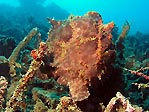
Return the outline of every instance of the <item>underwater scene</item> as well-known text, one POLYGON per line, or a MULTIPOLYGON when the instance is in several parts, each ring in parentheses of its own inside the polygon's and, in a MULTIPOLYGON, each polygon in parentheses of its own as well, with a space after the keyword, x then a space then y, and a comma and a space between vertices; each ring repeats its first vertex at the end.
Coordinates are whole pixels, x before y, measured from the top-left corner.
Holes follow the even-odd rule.
POLYGON ((149 112, 149 21, 149 1, 147 0, 0 0, 0 112, 149 112))

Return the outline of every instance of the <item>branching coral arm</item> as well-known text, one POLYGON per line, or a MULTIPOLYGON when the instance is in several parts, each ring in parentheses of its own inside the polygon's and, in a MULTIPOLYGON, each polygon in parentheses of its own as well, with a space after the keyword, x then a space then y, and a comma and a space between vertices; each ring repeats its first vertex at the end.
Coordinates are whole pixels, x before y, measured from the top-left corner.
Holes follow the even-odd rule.
POLYGON ((22 101, 22 97, 23 93, 27 87, 29 82, 34 78, 35 74, 36 71, 38 70, 42 63, 42 59, 47 52, 48 51, 44 48, 47 48, 45 43, 42 42, 39 47, 40 48, 36 50, 37 58, 32 61, 30 65, 29 69, 25 75, 19 80, 19 84, 16 88, 13 94, 13 96, 12 96, 7 104, 6 111, 4 112, 14 112, 15 108, 20 106, 20 105, 22 101))
POLYGON ((13 52, 9 58, 9 61, 14 61, 14 63, 17 59, 18 55, 20 51, 32 38, 33 37, 37 34, 38 30, 37 27, 35 28, 33 28, 30 32, 18 45, 13 51, 13 52))
POLYGON ((18 57, 20 51, 32 38, 33 37, 37 34, 38 30, 37 28, 33 28, 30 32, 18 45, 13 51, 11 55, 8 60, 9 62, 10 69, 9 73, 11 77, 12 75, 12 77, 16 75, 16 69, 15 71, 16 66, 18 68, 21 66, 17 63, 16 62, 16 61, 18 57))

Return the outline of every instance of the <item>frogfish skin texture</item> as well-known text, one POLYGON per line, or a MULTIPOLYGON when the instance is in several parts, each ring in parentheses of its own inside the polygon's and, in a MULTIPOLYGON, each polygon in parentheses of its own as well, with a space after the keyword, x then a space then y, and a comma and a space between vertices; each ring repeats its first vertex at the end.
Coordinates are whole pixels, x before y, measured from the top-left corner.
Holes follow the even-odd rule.
POLYGON ((58 77, 57 81, 61 84, 66 85, 69 87, 70 93, 71 96, 74 101, 81 101, 89 97, 90 93, 88 87, 91 86, 91 79, 95 77, 98 77, 100 81, 108 72, 109 72, 107 66, 111 66, 112 63, 115 58, 115 52, 112 41, 112 37, 111 32, 115 24, 112 22, 104 25, 102 20, 101 15, 95 12, 89 12, 83 16, 71 16, 67 19, 69 20, 62 21, 58 21, 51 19, 49 19, 49 21, 52 25, 52 29, 49 31, 48 36, 47 42, 50 47, 49 49, 50 53, 52 53, 54 58, 52 63, 49 65, 56 68, 54 72, 53 71, 54 77, 58 77))

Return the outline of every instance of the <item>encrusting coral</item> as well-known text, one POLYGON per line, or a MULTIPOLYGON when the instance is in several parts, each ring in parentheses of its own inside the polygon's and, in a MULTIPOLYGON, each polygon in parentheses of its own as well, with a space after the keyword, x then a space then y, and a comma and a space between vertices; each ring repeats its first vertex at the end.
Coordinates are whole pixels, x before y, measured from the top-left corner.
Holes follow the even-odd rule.
POLYGON ((1 76, 0 79, 0 110, 4 109, 3 108, 3 103, 5 100, 4 99, 4 95, 6 91, 8 83, 5 77, 1 76))
POLYGON ((108 70, 107 68, 107 64, 110 65, 115 58, 115 51, 113 48, 111 31, 114 26, 113 22, 107 24, 103 24, 101 16, 98 13, 94 12, 90 12, 85 15, 80 17, 80 16, 73 17, 71 18, 67 21, 62 21, 48 20, 52 23, 53 29, 49 31, 48 39, 47 41, 47 45, 50 45, 50 52, 54 54, 54 60, 51 64, 51 66, 56 68, 57 69, 53 72, 54 76, 54 77, 58 77, 58 82, 65 85, 69 86, 71 96, 74 101, 81 101, 89 97, 90 93, 89 94, 88 86, 92 86, 90 82, 93 77, 98 77, 100 80, 106 74, 108 70))

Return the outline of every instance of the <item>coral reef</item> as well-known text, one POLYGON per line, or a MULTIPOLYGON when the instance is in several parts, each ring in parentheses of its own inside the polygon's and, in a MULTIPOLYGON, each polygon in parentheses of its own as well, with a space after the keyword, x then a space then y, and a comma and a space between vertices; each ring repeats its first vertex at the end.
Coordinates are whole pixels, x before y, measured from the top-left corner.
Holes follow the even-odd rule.
MULTIPOLYGON (((126 38, 128 32, 130 28, 128 21, 123 27, 122 32, 119 37, 117 32, 118 28, 113 31, 114 26, 114 22, 104 24, 101 15, 96 12, 89 12, 82 16, 70 16, 67 20, 61 21, 48 18, 49 23, 51 24, 51 28, 48 33, 48 37, 46 41, 42 42, 41 34, 37 28, 33 28, 29 33, 18 45, 14 50, 9 53, 9 57, 0 56, 1 77, 0 80, 0 111, 4 112, 15 112, 19 111, 24 112, 31 112, 29 111, 38 112, 126 112, 124 111, 133 112, 143 112, 144 110, 136 105, 142 106, 141 104, 146 103, 148 106, 148 98, 144 89, 148 88, 149 83, 144 84, 140 81, 148 79, 148 52, 147 45, 148 47, 148 42, 144 41, 139 47, 135 45, 137 40, 130 38, 135 42, 130 45, 129 37, 126 38), (141 101, 138 97, 146 99, 143 103, 141 101), (137 92, 137 85, 142 92, 137 92), (130 100, 123 96, 122 93, 128 97, 130 96, 130 100), (135 94, 139 96, 136 98, 131 97, 135 94), (112 34, 117 37, 112 38, 112 34), (135 46, 136 50, 131 50, 135 46), (131 54, 127 54, 130 49, 131 54), (139 104, 136 103, 138 98, 139 104), (135 89, 131 87, 135 85, 135 89), (139 56, 143 57, 140 60, 139 56), (145 52, 145 55, 141 54, 145 52), (36 36, 33 40, 32 38, 36 36), (116 42, 115 44, 112 40, 116 42), (127 48, 126 45, 130 47, 127 48), (29 45, 29 41, 31 41, 29 45)), ((29 22, 33 22, 31 17, 29 22)), ((148 109, 147 105, 145 109, 146 110, 148 109)), ((139 34, 137 35, 141 36, 143 35, 139 34)), ((145 39, 148 36, 144 36, 145 39)))
POLYGON ((146 103, 149 101, 148 92, 148 81, 149 69, 148 71, 149 64, 148 55, 146 55, 148 50, 149 40, 149 35, 143 35, 142 33, 138 32, 135 35, 127 36, 123 43, 124 46, 123 55, 125 62, 124 60, 122 71, 123 71, 123 75, 124 89, 124 95, 127 97, 129 97, 131 102, 136 105, 142 106, 144 110, 149 110, 149 103, 146 103))
POLYGON ((149 110, 149 105, 148 100, 149 102, 148 91, 148 76, 149 72, 148 68, 149 64, 148 57, 146 54, 148 50, 148 48, 149 38, 148 40, 149 35, 143 35, 142 33, 138 32, 135 35, 127 36, 127 38, 125 38, 122 44, 123 44, 123 51, 122 56, 124 60, 122 63, 120 68, 122 68, 122 78, 124 83, 123 87, 125 88, 122 91, 125 96, 130 98, 130 102, 136 105, 142 106, 144 110, 149 110))

